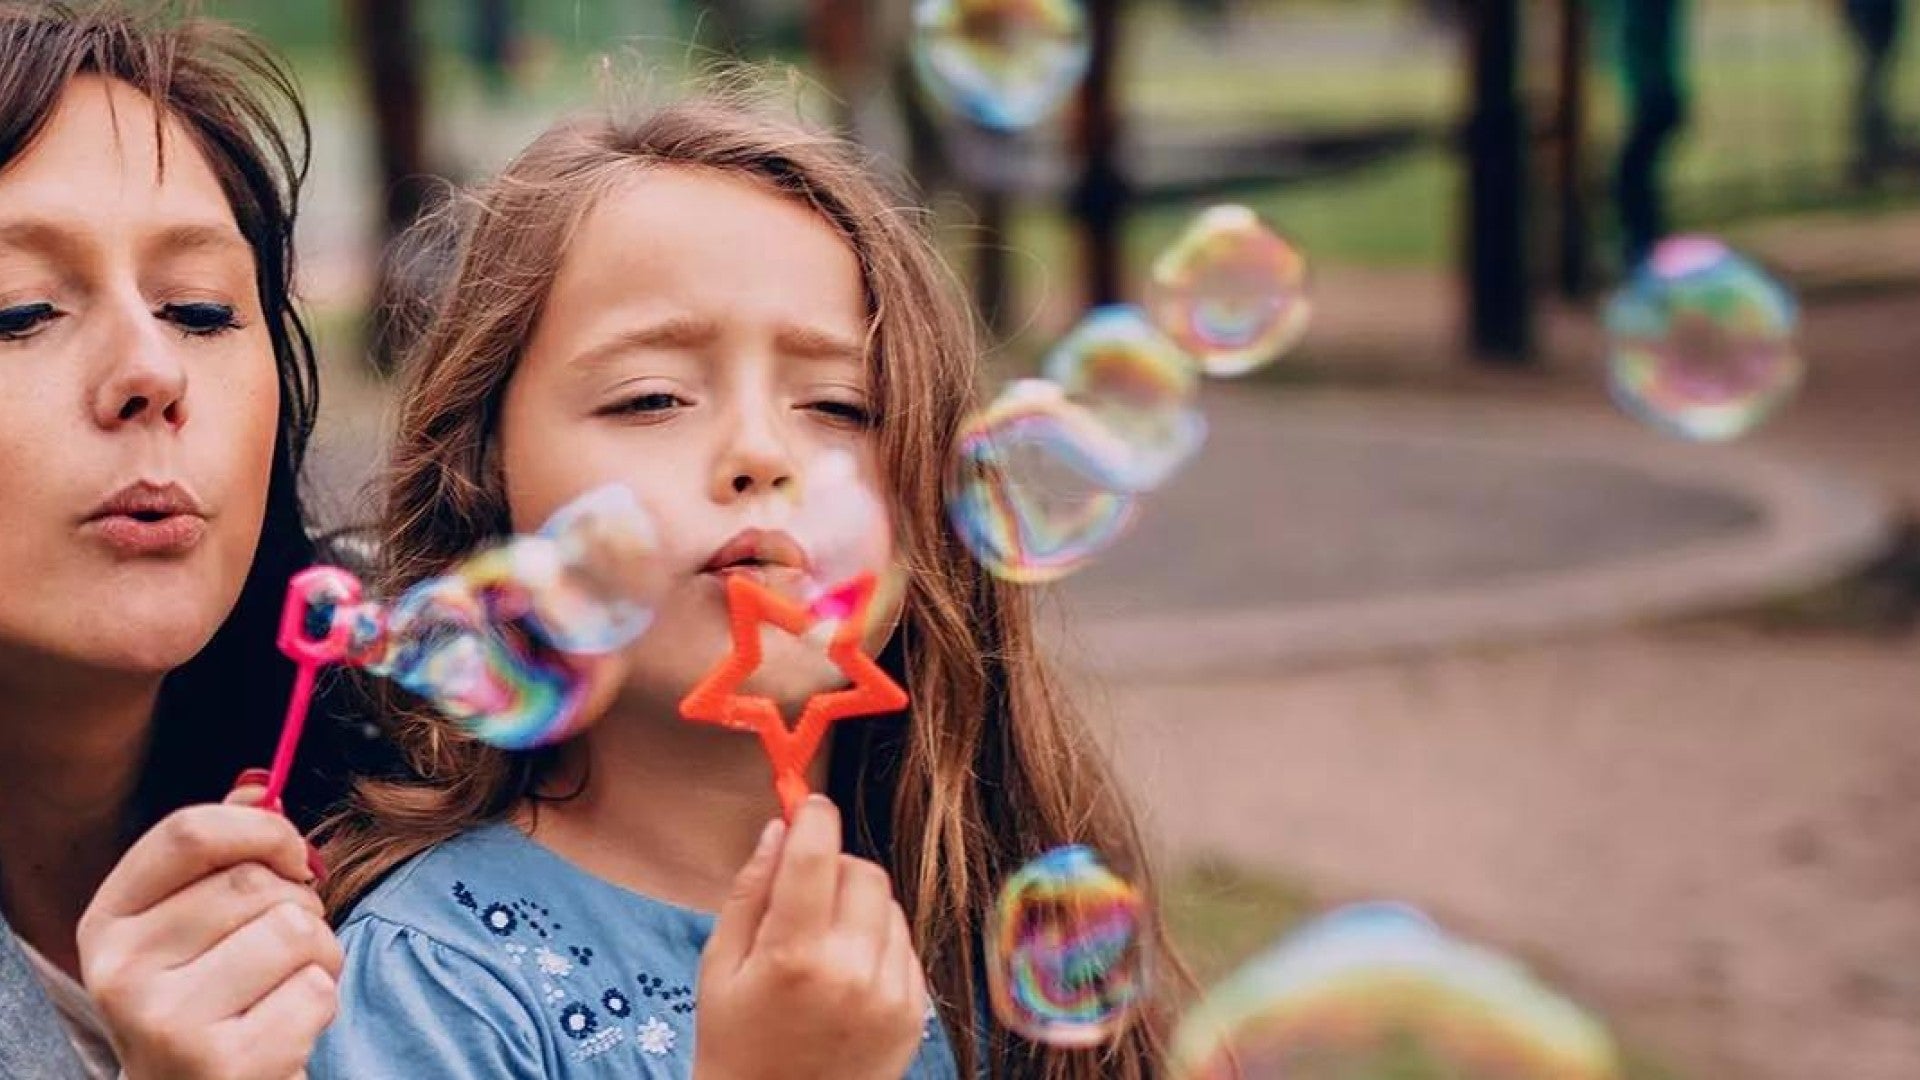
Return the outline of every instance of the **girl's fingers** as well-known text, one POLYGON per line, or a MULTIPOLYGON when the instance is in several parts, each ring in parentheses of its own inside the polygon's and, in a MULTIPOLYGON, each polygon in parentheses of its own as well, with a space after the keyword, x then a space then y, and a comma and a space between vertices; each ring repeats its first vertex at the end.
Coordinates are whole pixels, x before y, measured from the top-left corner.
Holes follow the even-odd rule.
POLYGON ((342 949, 327 923, 302 906, 278 903, 254 918, 187 965, 176 969, 166 977, 175 985, 201 998, 202 1014, 217 1018, 235 1016, 253 1008, 300 971, 313 966, 331 978, 338 975, 342 961, 342 949))
POLYGON ((337 1013, 338 997, 335 977, 317 966, 307 966, 293 973, 242 1014, 217 1024, 218 1039, 232 1054, 243 1055, 254 1068, 245 1073, 265 1078, 304 1077, 304 1067, 315 1041, 337 1013))
POLYGON ((903 913, 896 904, 890 915, 881 952, 877 983, 883 991, 891 991, 902 1000, 921 1002, 918 1007, 923 1012, 926 989, 926 977, 915 950, 910 929, 903 913))
POLYGON ((839 876, 834 921, 837 933, 869 943, 876 953, 885 941, 891 912, 896 909, 890 878, 885 870, 873 862, 843 854, 839 860, 839 876))
POLYGON ((728 973, 738 970, 751 950, 769 905, 773 880, 786 830, 785 823, 776 818, 767 824, 752 855, 737 873, 720 911, 703 955, 703 968, 712 965, 712 970, 728 973))
POLYGON ((246 862, 204 877, 134 918, 123 920, 116 932, 118 948, 144 957, 154 971, 187 965, 273 907, 284 904, 304 911, 316 919, 324 919, 324 906, 311 889, 288 881, 259 862, 246 862))
POLYGON ((257 808, 225 805, 199 805, 174 812, 137 840, 102 884, 83 919, 82 934, 88 922, 138 915, 197 880, 241 863, 258 861, 290 882, 303 882, 308 875, 306 842, 287 818, 257 808))
POLYGON ((838 888, 841 830, 840 814, 830 800, 816 794, 803 801, 787 834, 773 881, 770 903, 754 949, 769 946, 787 947, 815 943, 832 928, 838 888))

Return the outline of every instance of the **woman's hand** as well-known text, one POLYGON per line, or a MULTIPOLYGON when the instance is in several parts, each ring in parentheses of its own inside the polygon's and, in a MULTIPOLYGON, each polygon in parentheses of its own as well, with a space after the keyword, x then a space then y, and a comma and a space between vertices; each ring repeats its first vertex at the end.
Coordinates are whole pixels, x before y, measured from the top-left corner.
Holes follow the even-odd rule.
POLYGON ((220 805, 193 806, 171 814, 136 842, 105 880, 78 926, 82 981, 109 1026, 127 1080, 284 1080, 301 1075, 316 1038, 333 1017, 342 954, 310 882, 319 868, 306 842, 285 816, 255 807, 262 789, 245 785, 220 805))
POLYGON ((738 875, 701 960, 695 1080, 811 1080, 900 1080, 921 1044, 928 999, 925 978, 902 910, 894 900, 888 873, 873 863, 842 854, 840 814, 827 799, 813 795, 801 807, 790 830, 772 822, 754 854, 738 875))

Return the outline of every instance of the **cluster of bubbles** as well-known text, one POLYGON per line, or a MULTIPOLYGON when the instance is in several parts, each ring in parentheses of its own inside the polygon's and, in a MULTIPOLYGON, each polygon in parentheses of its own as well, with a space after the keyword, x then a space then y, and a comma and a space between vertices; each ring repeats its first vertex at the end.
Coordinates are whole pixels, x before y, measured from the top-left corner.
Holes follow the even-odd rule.
POLYGON ((1306 925, 1211 990, 1182 1020, 1175 1036, 1169 1075, 1180 1080, 1330 1080, 1418 1062, 1427 1074, 1494 1080, 1619 1080, 1621 1063, 1608 1031, 1582 1009, 1539 983, 1522 965, 1496 952, 1452 937, 1416 910, 1397 904, 1370 903, 1340 909, 1306 925))
POLYGON ((1112 545, 1136 517, 1138 498, 1160 487, 1199 452, 1208 428, 1197 397, 1203 376, 1236 377, 1273 361, 1299 341, 1309 316, 1304 260, 1292 246, 1245 207, 1228 205, 1202 212, 1153 265, 1146 307, 1122 303, 1093 310, 1049 352, 1044 362, 1045 379, 1016 381, 966 423, 948 482, 948 516, 971 553, 991 572, 1006 580, 1027 583, 1055 580, 1084 566, 1112 545))
POLYGON ((592 490, 560 509, 537 533, 519 536, 464 560, 447 573, 421 581, 390 602, 358 599, 349 574, 308 579, 303 632, 311 642, 337 642, 337 659, 395 682, 461 723, 479 739, 505 749, 529 749, 570 737, 584 720, 582 658, 615 653, 641 636, 652 623, 651 584, 643 579, 658 544, 653 524, 626 488, 612 485, 592 490))
POLYGON ((1793 342, 1798 312, 1790 294, 1759 267, 1709 236, 1678 236, 1659 243, 1605 310, 1609 384, 1614 399, 1624 411, 1666 434, 1693 441, 1727 441, 1747 434, 1774 414, 1799 389, 1806 367, 1793 342))
POLYGON ((913 9, 912 59, 923 87, 944 107, 978 125, 998 132, 1013 132, 1032 127, 1053 114, 1083 80, 1093 55, 1088 20, 1082 0, 918 0, 913 9))
POLYGON ((1074 845, 1054 849, 1022 867, 1006 881, 988 925, 988 986, 993 1009, 1004 1025, 1027 1039, 1059 1047, 1089 1047, 1105 1042, 1125 1026, 1144 985, 1143 900, 1133 887, 1106 868, 1090 848, 1074 845))

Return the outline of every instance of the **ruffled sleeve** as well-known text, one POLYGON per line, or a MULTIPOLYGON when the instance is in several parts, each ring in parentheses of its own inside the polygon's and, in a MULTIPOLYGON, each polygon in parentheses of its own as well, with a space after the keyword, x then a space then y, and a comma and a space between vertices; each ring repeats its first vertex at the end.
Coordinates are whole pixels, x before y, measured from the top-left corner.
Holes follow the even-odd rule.
POLYGON ((512 973, 414 929, 373 916, 353 920, 340 934, 345 953, 338 1016, 319 1041, 308 1068, 309 1080, 499 1080, 546 1077, 540 1028, 512 973))

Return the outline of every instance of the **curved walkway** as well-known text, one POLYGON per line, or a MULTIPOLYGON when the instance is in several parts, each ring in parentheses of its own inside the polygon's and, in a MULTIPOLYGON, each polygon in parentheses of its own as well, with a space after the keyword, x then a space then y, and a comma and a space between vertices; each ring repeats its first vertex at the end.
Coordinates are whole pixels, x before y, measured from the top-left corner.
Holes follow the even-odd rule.
POLYGON ((1134 677, 1199 675, 1465 643, 1538 638, 1541 634, 1735 606, 1819 584, 1857 566, 1881 549, 1890 533, 1890 513, 1880 497, 1833 472, 1742 446, 1706 447, 1675 443, 1591 411, 1455 400, 1282 394, 1257 388, 1216 394, 1209 402, 1211 443, 1189 471, 1148 500, 1135 533, 1066 587, 1081 653, 1096 665, 1134 677))

